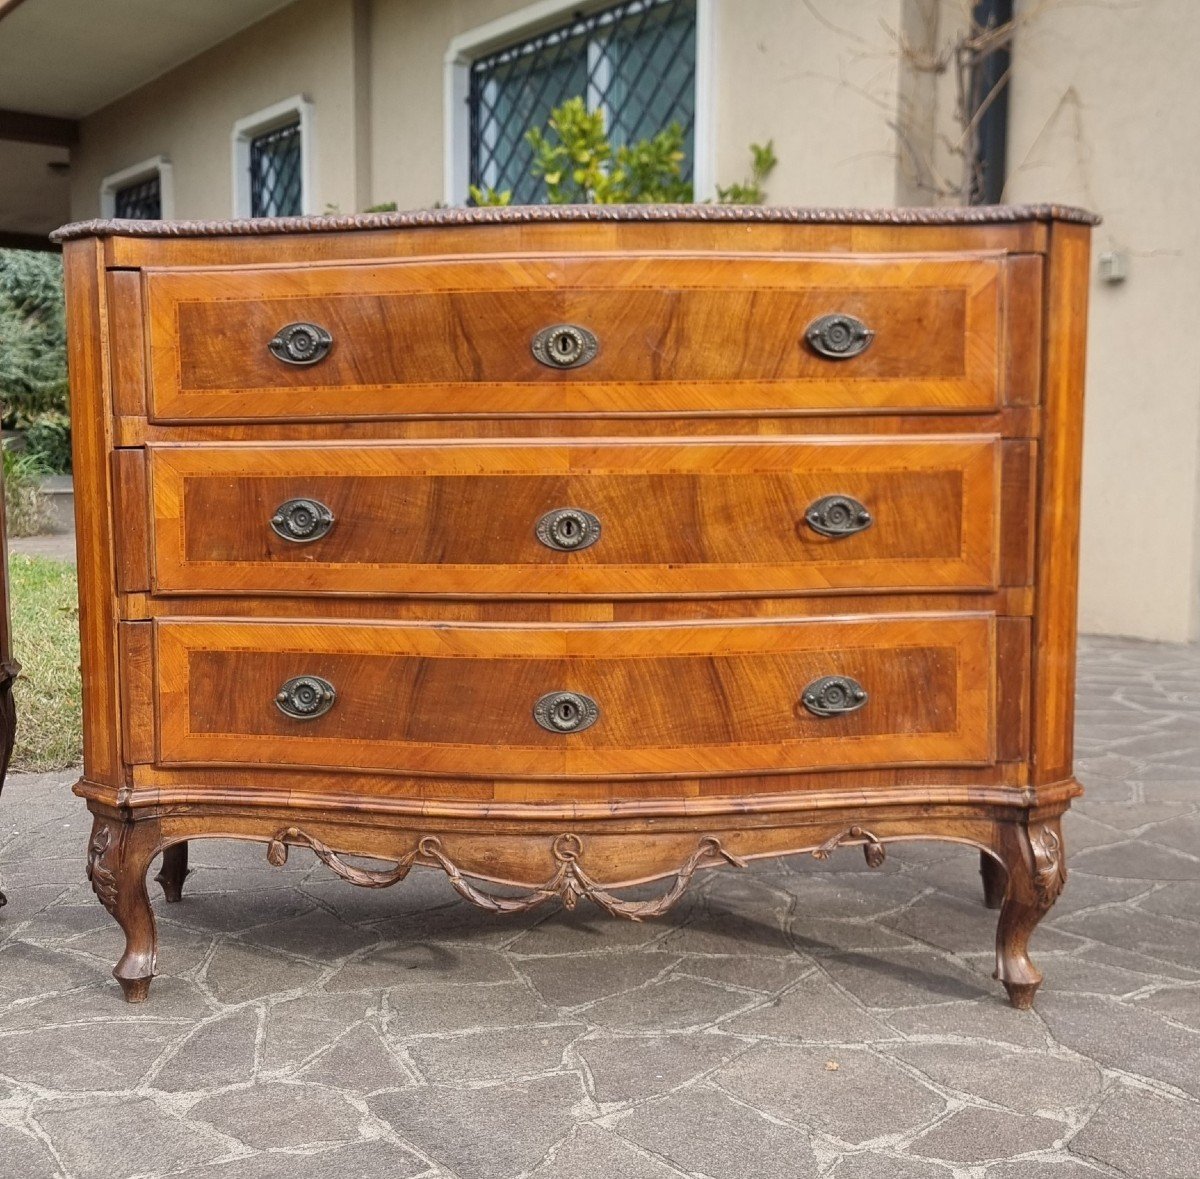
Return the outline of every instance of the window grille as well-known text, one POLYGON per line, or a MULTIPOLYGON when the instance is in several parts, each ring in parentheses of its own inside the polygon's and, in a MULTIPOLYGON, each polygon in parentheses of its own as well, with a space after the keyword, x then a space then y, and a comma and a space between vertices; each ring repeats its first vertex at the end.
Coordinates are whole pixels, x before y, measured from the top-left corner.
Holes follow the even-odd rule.
POLYGON ((302 211, 302 143, 300 122, 296 121, 261 134, 251 139, 249 153, 250 181, 250 216, 267 217, 299 215, 302 211))
POLYGON ((513 203, 537 203, 544 199, 542 182, 530 174, 534 153, 523 137, 530 128, 544 126, 552 109, 571 97, 584 97, 590 110, 602 109, 611 141, 616 145, 655 135, 676 121, 684 130, 684 178, 691 179, 695 91, 696 0, 627 0, 476 59, 469 70, 470 184, 513 192, 513 203))
POLYGON ((157 171, 152 174, 116 190, 113 195, 113 215, 117 218, 144 220, 156 220, 162 218, 161 177, 157 171))

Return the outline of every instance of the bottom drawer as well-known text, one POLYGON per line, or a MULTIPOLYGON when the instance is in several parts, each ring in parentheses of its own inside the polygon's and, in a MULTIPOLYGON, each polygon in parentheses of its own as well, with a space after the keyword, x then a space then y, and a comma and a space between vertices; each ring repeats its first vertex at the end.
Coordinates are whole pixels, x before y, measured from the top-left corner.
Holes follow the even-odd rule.
POLYGON ((478 778, 597 779, 775 773, 838 768, 990 764, 995 758, 996 622, 991 614, 918 615, 856 619, 782 619, 769 621, 638 625, 491 625, 159 620, 154 623, 154 662, 149 702, 156 719, 156 762, 165 767, 206 766, 306 767, 478 778))

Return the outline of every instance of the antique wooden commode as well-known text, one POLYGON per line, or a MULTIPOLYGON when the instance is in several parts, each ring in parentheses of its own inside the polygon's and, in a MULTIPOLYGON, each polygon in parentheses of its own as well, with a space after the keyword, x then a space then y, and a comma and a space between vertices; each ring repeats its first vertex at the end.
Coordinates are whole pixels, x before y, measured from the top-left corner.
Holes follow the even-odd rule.
POLYGON ((382 888, 420 865, 443 870, 461 895, 499 914, 583 898, 631 919, 664 913, 699 869, 857 844, 875 866, 891 840, 945 838, 981 848, 986 899, 1000 908, 996 971, 1016 1006, 1028 1006, 1041 979, 1026 944, 1066 878, 1059 819, 1071 800, 1078 495, 1090 215, 1059 207, 871 211, 690 207, 491 209, 230 223, 92 222, 62 229, 68 282, 86 711, 83 795, 94 814, 88 875, 128 941, 114 972, 130 1001, 147 996, 157 940, 144 877, 157 854, 168 901, 181 895, 189 838, 259 839, 276 865, 299 845, 353 883, 382 888), (657 901, 619 897, 620 887, 672 876, 657 901), (392 862, 375 871, 345 863, 346 853, 392 862))

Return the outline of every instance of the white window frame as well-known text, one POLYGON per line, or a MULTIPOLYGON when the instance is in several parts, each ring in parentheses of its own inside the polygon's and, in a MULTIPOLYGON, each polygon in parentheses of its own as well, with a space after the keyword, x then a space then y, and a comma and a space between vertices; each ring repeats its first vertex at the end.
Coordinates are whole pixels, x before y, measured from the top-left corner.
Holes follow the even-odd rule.
MULTIPOLYGON (((579 11, 605 7, 611 0, 582 5, 579 0, 540 0, 530 5, 452 38, 445 54, 443 76, 443 201, 450 206, 467 204, 470 169, 469 149, 470 129, 469 97, 471 64, 477 58, 561 23, 579 11)), ((693 158, 693 185, 696 201, 713 199, 716 195, 715 106, 715 61, 717 0, 696 0, 696 80, 693 158)))
POLYGON ((169 159, 164 155, 158 155, 121 170, 105 176, 102 180, 100 188, 100 204, 101 216, 105 218, 115 218, 117 192, 127 187, 157 175, 159 182, 161 215, 164 220, 175 216, 174 199, 173 170, 169 159))
POLYGON ((314 104, 304 95, 296 95, 235 121, 231 136, 232 156, 233 216, 243 218, 251 218, 250 146, 253 139, 274 129, 299 120, 301 152, 301 216, 315 213, 316 196, 314 186, 314 104))

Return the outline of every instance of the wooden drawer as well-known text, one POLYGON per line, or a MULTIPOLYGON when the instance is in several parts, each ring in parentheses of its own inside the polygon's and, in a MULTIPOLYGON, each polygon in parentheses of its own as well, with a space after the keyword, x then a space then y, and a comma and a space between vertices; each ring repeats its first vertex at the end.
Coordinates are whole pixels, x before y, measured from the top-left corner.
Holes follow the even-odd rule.
POLYGON ((624 256, 520 256, 298 267, 148 270, 143 275, 149 345, 150 417, 159 422, 344 419, 420 415, 555 415, 897 410, 983 411, 1001 401, 1008 264, 1001 255, 830 257, 739 255, 632 254, 624 256), (565 369, 539 362, 531 345, 539 331, 564 322, 587 329, 598 343, 593 360, 565 369), (805 339, 814 321, 831 314, 853 315, 875 334, 865 352, 832 360, 805 339), (329 351, 315 363, 297 364, 277 357, 268 346, 288 324, 313 324, 331 336, 329 351))
MULTIPOLYGON (((152 590, 160 594, 246 594, 641 595, 991 589, 996 585, 1002 443, 994 437, 836 438, 554 442, 150 446, 148 450, 153 529, 152 590), (583 515, 567 518, 567 534, 546 533, 554 509, 581 509, 599 525, 599 537, 585 548, 569 549, 583 515), (869 515, 860 532, 828 535, 859 504, 869 515), (328 510, 333 524, 305 533, 312 506, 328 510)), ((1026 515, 1014 511, 1006 529, 1023 533, 1026 515)), ((1005 472, 1009 481, 1029 478, 1028 464, 1005 472)))
POLYGON ((820 768, 988 764, 994 760, 995 618, 988 614, 631 626, 504 626, 160 620, 154 623, 153 709, 157 719, 157 761, 162 766, 236 765, 283 766, 471 777, 593 778, 793 772, 820 768), (599 712, 592 726, 576 732, 548 731, 534 719, 537 701, 559 691, 592 698, 599 712), (852 677, 868 695, 864 705, 848 715, 815 716, 802 701, 821 677, 852 677), (317 676, 331 685, 336 697, 325 714, 296 720, 282 711, 276 697, 290 681, 317 676))

